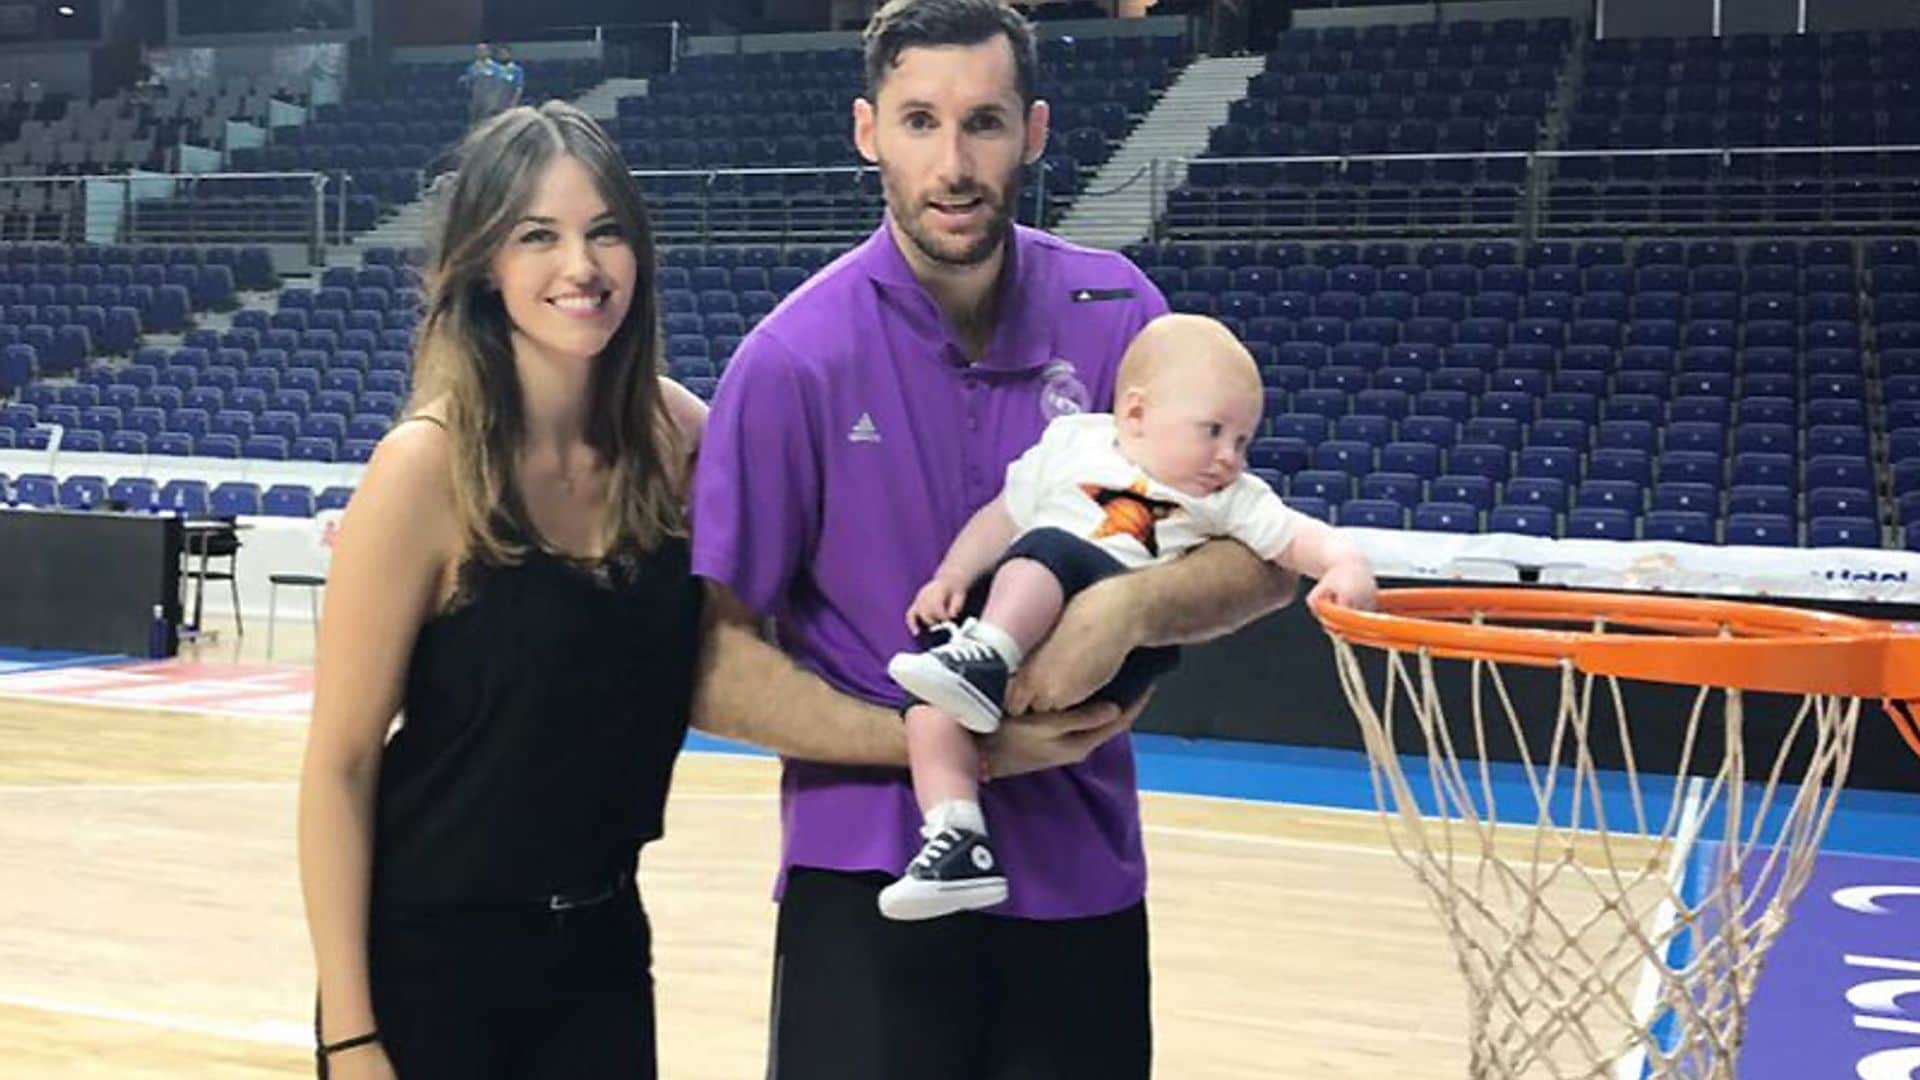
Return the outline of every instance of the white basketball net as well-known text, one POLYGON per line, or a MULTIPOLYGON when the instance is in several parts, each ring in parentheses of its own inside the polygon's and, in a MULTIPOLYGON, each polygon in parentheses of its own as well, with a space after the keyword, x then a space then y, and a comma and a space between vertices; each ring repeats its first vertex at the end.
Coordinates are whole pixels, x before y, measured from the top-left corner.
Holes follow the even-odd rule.
POLYGON ((1334 635, 1337 666, 1369 751, 1377 803, 1395 849, 1424 886, 1454 945, 1470 998, 1470 1076, 1475 1080, 1562 1078, 1733 1080, 1748 1002, 1766 953, 1806 881, 1848 769, 1859 712, 1859 699, 1808 697, 1773 761, 1749 761, 1744 745, 1742 693, 1701 688, 1686 718, 1661 717, 1656 738, 1683 741, 1677 777, 1638 772, 1619 680, 1560 667, 1558 708, 1547 743, 1525 734, 1497 662, 1437 659, 1423 651, 1386 649, 1383 685, 1370 689, 1354 646, 1334 635), (1470 666, 1472 724, 1449 727, 1436 680, 1436 663, 1449 678, 1470 666), (1616 795, 1606 805, 1588 739, 1608 727, 1624 749, 1626 795, 1617 772, 1606 777, 1616 795), (1523 784, 1512 783, 1515 766, 1488 763, 1489 736, 1518 743, 1523 784), (1717 762, 1705 760, 1698 741, 1710 724, 1724 726, 1726 751, 1717 762), (1718 841, 1721 855, 1702 869, 1692 853, 1701 838, 1718 841), (1432 788, 1424 809, 1408 771, 1432 788))

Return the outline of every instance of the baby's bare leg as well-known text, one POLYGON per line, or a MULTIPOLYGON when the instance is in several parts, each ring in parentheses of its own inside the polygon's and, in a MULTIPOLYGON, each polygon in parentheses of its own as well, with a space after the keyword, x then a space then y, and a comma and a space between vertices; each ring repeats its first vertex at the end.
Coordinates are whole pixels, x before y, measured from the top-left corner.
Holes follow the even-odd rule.
POLYGON ((985 832, 977 803, 980 754, 973 735, 951 717, 933 707, 922 705, 909 710, 906 719, 911 775, 918 805, 936 827, 954 826, 985 832), (946 804, 963 804, 964 821, 934 821, 932 811, 946 804))
POLYGON ((981 620, 1007 634, 1019 647, 1022 656, 1036 647, 1045 639, 1057 622, 1064 606, 1064 593, 1059 581, 1049 569, 1035 559, 1017 558, 1007 562, 996 572, 981 620))

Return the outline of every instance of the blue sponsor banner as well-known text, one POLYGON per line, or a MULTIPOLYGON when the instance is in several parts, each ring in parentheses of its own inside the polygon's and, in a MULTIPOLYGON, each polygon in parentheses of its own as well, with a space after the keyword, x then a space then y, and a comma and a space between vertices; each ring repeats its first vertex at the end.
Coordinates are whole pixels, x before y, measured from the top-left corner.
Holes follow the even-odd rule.
POLYGON ((1746 1043, 1735 1075, 1744 1080, 1920 1080, 1920 861, 1829 853, 1821 855, 1784 931, 1768 957, 1749 1009, 1746 1043))

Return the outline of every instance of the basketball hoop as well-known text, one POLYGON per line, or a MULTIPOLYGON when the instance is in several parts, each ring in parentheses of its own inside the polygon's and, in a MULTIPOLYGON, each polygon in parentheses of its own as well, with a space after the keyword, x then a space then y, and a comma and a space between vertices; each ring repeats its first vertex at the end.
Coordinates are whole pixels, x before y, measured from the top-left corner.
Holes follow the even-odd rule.
POLYGON ((1470 1001, 1469 1056, 1472 1079, 1733 1080, 1747 1005, 1762 963, 1807 879, 1850 765, 1862 699, 1879 699, 1918 755, 1920 735, 1905 699, 1920 698, 1920 638, 1871 620, 1762 604, 1532 589, 1425 588, 1382 591, 1378 612, 1363 612, 1316 600, 1314 611, 1334 643, 1336 666, 1368 751, 1377 804, 1396 853, 1414 870, 1454 943, 1470 1001), (1679 752, 1671 775, 1641 771, 1655 740, 1635 744, 1627 714, 1628 690, 1691 698, 1685 714, 1659 726, 1660 753, 1679 752), (1772 754, 1748 726, 1751 693, 1799 698, 1772 754), (1528 692, 1547 705, 1539 717, 1523 705, 1528 692))

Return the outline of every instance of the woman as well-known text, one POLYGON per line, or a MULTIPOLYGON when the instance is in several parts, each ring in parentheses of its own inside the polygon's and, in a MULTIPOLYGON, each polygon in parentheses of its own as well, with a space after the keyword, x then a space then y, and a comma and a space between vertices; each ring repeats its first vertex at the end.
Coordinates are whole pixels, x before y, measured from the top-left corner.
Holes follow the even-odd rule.
POLYGON ((666 788, 687 723, 701 624, 701 589, 690 574, 681 502, 704 406, 660 376, 652 235, 642 203, 616 148, 582 111, 555 103, 505 112, 470 135, 448 195, 418 347, 415 402, 374 453, 339 535, 319 643, 314 711, 302 778, 299 833, 302 879, 319 978, 320 1071, 339 1080, 522 1077, 652 1078, 655 1074, 649 928, 633 881, 639 846, 659 835, 666 788))

